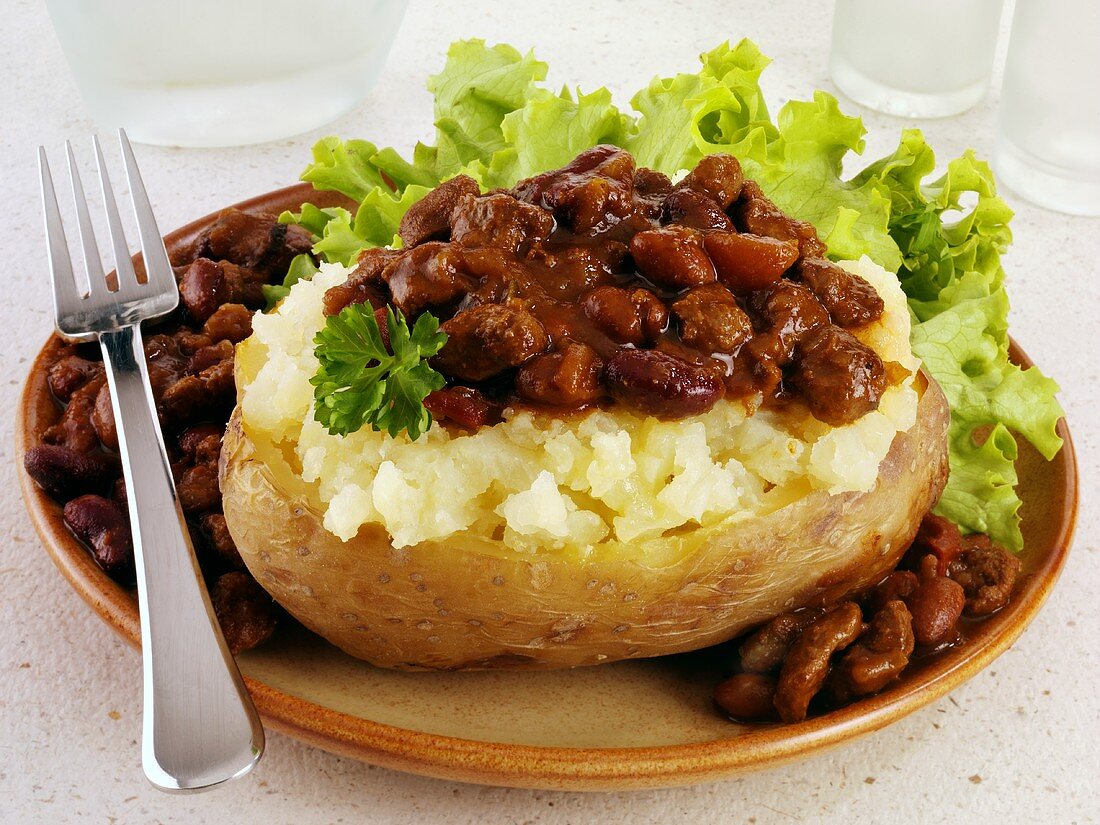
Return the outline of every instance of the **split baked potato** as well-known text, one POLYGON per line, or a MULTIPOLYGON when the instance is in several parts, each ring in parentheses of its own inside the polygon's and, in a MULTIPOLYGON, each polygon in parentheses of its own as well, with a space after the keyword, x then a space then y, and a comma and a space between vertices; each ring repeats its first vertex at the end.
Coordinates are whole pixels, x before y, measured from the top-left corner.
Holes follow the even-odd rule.
POLYGON ((226 434, 221 467, 225 514, 243 559, 259 582, 299 621, 349 654, 380 666, 405 669, 557 668, 676 653, 720 643, 784 611, 849 593, 874 583, 895 566, 923 516, 939 497, 947 476, 946 437, 949 410, 939 386, 921 370, 915 381, 920 397, 915 426, 895 437, 871 491, 833 495, 819 490, 757 519, 696 529, 683 555, 668 566, 652 567, 639 560, 525 554, 498 547, 464 547, 460 541, 431 541, 395 550, 384 528, 368 524, 346 542, 326 530, 306 488, 290 471, 278 450, 254 443, 236 411, 226 434))

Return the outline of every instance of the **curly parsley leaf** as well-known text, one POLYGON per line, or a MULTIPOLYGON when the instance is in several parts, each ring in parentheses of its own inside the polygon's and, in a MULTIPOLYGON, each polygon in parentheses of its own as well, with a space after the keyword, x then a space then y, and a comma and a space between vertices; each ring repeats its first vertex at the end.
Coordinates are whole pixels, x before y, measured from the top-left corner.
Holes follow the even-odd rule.
POLYGON ((438 319, 428 313, 422 314, 410 330, 403 315, 387 306, 386 316, 390 347, 386 348, 378 323, 369 304, 354 304, 327 319, 325 327, 315 336, 315 354, 321 366, 311 381, 314 387, 314 417, 331 433, 345 436, 368 424, 376 431, 385 431, 393 438, 403 430, 414 441, 430 427, 432 418, 422 401, 428 394, 444 385, 444 377, 429 366, 427 360, 441 349, 448 337, 440 330, 438 319))

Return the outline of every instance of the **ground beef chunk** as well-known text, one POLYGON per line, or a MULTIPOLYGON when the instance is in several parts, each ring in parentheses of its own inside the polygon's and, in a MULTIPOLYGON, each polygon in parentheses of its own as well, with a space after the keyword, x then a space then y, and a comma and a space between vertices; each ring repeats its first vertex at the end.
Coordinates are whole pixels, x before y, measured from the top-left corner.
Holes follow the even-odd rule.
POLYGON ((747 180, 742 187, 738 201, 731 206, 731 213, 738 231, 784 240, 792 240, 797 242, 800 255, 804 257, 824 257, 827 248, 819 239, 813 226, 807 222, 799 221, 784 213, 766 196, 755 181, 747 180))
POLYGON ((830 675, 829 682, 835 701, 845 702, 855 697, 876 693, 898 678, 908 664, 915 645, 911 613, 901 600, 891 600, 875 613, 865 630, 854 645, 847 649, 830 675))
POLYGON ((211 599, 215 613, 229 649, 234 655, 258 645, 270 638, 276 627, 277 609, 271 597, 248 574, 241 572, 229 572, 217 578, 211 593, 211 599))
POLYGON ((367 303, 376 308, 385 306, 387 289, 382 279, 383 272, 389 264, 403 257, 404 251, 379 247, 362 251, 358 259, 357 266, 346 281, 327 290, 323 298, 324 312, 326 316, 336 315, 349 305, 367 303))
POLYGON ((46 429, 42 436, 42 443, 67 447, 79 453, 90 453, 101 445, 92 420, 92 416, 100 390, 107 386, 104 375, 97 375, 72 392, 69 402, 57 423, 46 429))
POLYGON ((751 321, 729 290, 718 284, 708 284, 690 290, 672 304, 671 311, 677 322, 681 341, 702 352, 733 354, 754 335, 751 321))
POLYGON ((881 396, 887 385, 885 368, 879 356, 872 350, 849 334, 834 326, 822 326, 800 344, 804 351, 790 378, 792 385, 798 388, 814 416, 825 423, 839 426, 862 417, 866 413, 877 409, 881 396))
POLYGON ((50 389, 56 399, 63 404, 69 402, 73 393, 91 380, 99 378, 103 375, 103 363, 90 360, 75 354, 64 355, 51 365, 47 372, 47 382, 50 389))
POLYGON ((239 343, 252 334, 252 311, 243 305, 236 303, 226 303, 219 307, 206 321, 203 326, 203 334, 209 337, 212 342, 227 341, 233 344, 239 343))
POLYGON ((633 213, 636 207, 633 196, 635 168, 633 158, 625 151, 614 146, 603 145, 584 151, 564 167, 519 182, 511 191, 518 199, 548 208, 577 234, 592 234, 609 228, 633 213))
POLYGON ((699 192, 711 198, 723 210, 729 208, 740 195, 745 181, 739 161, 731 155, 722 153, 705 155, 691 171, 680 182, 677 189, 699 192))
POLYGON ((118 451, 118 438, 109 386, 104 382, 96 396, 95 403, 90 415, 92 425, 101 444, 111 450, 118 451))
POLYGON ((989 615, 1003 608, 1008 602, 1013 592, 1022 566, 1019 559, 1002 548, 993 545, 986 535, 963 538, 964 548, 960 554, 949 563, 948 575, 962 586, 965 597, 964 611, 967 616, 976 617, 989 615))
POLYGON ((205 514, 200 517, 201 531, 207 543, 215 552, 223 563, 231 569, 244 570, 245 566, 228 529, 224 515, 218 512, 205 514))
POLYGON ((503 305, 489 304, 465 310, 442 325, 449 339, 433 362, 448 374, 468 381, 483 381, 511 367, 518 366, 530 358, 546 350, 550 342, 544 329, 537 319, 527 311, 503 305))
POLYGON ((438 242, 426 242, 397 256, 382 271, 381 278, 388 286, 393 304, 408 318, 415 318, 424 310, 438 311, 456 303, 474 284, 463 270, 462 256, 448 245, 438 242))
POLYGON ((706 232, 713 231, 730 232, 734 229, 733 224, 720 206, 710 196, 688 189, 678 189, 668 195, 663 204, 662 215, 664 223, 681 225, 706 232))
POLYGON ((542 243, 548 238, 553 227, 553 218, 547 211, 504 194, 492 194, 479 197, 467 194, 459 197, 454 209, 452 236, 456 243, 466 247, 493 247, 516 253, 542 243))
POLYGON ((808 609, 780 615, 749 636, 742 644, 739 650, 742 668, 751 672, 768 673, 779 669, 793 644, 798 638, 804 629, 824 615, 824 611, 817 609, 808 609))
POLYGON ((810 702, 822 687, 829 673, 830 657, 835 653, 848 647, 860 634, 863 628, 860 608, 853 602, 845 602, 812 623, 799 636, 788 653, 781 669, 774 698, 774 704, 782 721, 790 723, 805 720, 810 702))
POLYGON ((295 255, 310 253, 313 243, 312 235, 300 226, 280 223, 273 218, 232 209, 222 212, 214 223, 199 238, 192 254, 192 259, 205 258, 260 271, 270 278, 282 279, 295 255))
POLYGON ((458 175, 435 188, 408 209, 401 220, 398 232, 406 248, 413 247, 429 240, 450 240, 452 215, 456 206, 464 195, 476 196, 480 194, 480 188, 473 179, 465 175, 458 175))
POLYGON ((795 276, 810 289, 829 312, 833 322, 842 327, 849 328, 862 326, 878 319, 884 311, 883 301, 874 288, 860 277, 823 258, 803 258, 795 268, 795 276))

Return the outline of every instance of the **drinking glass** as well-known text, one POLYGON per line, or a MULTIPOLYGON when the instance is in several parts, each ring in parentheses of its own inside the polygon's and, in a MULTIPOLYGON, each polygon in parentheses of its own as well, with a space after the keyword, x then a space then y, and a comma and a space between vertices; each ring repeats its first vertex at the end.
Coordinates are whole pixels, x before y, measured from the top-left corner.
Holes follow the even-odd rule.
POLYGON ((183 146, 226 146, 268 141, 308 131, 345 114, 367 95, 379 74, 409 0, 107 0, 47 0, 47 6, 68 62, 89 111, 103 132, 125 127, 132 140, 153 144, 183 146))
POLYGON ((1004 0, 837 0, 834 14, 829 73, 840 91, 858 103, 882 112, 909 117, 943 117, 960 113, 978 103, 988 88, 1004 0))
POLYGON ((1096 92, 1100 76, 1100 4, 1093 0, 1059 0, 1055 2, 1016 0, 1002 90, 993 165, 1002 184, 1038 205, 1070 214, 1100 216, 1100 93, 1096 92))

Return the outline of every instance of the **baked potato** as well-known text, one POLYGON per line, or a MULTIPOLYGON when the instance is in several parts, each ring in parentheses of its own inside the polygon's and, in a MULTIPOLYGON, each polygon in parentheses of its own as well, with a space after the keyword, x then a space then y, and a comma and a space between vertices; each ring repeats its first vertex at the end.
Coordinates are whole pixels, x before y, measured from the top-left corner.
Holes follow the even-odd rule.
POLYGON ((299 621, 351 655, 380 666, 403 669, 559 668, 683 652, 722 642, 782 612, 872 585, 897 563, 924 515, 937 500, 947 477, 946 448, 947 404, 940 388, 922 371, 917 378, 920 399, 915 427, 896 436, 871 492, 834 495, 817 491, 763 517, 696 530, 689 550, 671 565, 653 568, 638 560, 607 558, 579 563, 573 558, 464 547, 458 542, 432 541, 396 550, 383 527, 366 525, 346 542, 326 530, 308 495, 273 451, 266 462, 243 427, 239 410, 234 413, 225 438, 220 472, 225 514, 244 561, 258 581, 299 621))
POLYGON ((897 278, 866 258, 834 264, 811 226, 781 214, 730 156, 708 156, 678 184, 642 169, 619 148, 602 146, 583 153, 567 166, 482 197, 473 180, 454 177, 408 210, 401 224, 404 247, 367 249, 353 270, 331 263, 294 285, 274 312, 254 317, 252 337, 238 346, 235 364, 239 403, 224 440, 220 474, 226 523, 245 562, 263 588, 304 624, 351 654, 382 666, 409 669, 558 668, 681 652, 721 642, 779 613, 871 586, 894 566, 945 485, 948 411, 943 395, 910 351, 910 314, 897 278), (417 364, 424 406, 390 395, 387 371, 417 364))

